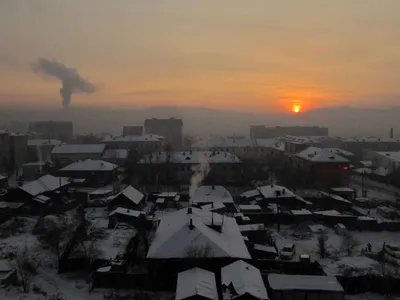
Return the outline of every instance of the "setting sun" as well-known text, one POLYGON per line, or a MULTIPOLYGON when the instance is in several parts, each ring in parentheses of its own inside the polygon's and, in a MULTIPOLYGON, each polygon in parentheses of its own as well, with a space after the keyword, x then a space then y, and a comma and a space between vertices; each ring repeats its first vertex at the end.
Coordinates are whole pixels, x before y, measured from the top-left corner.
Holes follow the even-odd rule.
POLYGON ((301 106, 299 105, 293 105, 292 110, 294 113, 299 113, 301 110, 301 106))

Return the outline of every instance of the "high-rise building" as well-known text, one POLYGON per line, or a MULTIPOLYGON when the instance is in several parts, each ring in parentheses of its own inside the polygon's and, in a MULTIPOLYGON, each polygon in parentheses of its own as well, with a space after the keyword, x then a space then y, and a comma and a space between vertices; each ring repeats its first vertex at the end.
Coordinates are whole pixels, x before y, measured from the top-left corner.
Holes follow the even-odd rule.
POLYGON ((38 122, 34 122, 29 125, 29 132, 35 132, 43 134, 43 138, 48 139, 54 139, 59 140, 64 142, 68 142, 73 140, 73 123, 65 121, 40 121, 38 122))
POLYGON ((174 150, 178 150, 182 148, 183 138, 183 123, 182 119, 171 118, 167 119, 161 119, 154 118, 150 119, 146 119, 144 124, 145 134, 154 134, 159 135, 164 137, 164 146, 171 146, 174 150))

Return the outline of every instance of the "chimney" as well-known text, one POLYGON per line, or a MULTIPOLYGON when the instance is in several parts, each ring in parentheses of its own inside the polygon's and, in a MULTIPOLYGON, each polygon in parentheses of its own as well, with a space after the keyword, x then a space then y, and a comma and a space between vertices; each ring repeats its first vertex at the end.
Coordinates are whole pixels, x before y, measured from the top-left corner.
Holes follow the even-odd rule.
POLYGON ((215 185, 213 183, 212 187, 212 190, 215 190, 215 185))
POLYGON ((191 230, 195 229, 194 228, 193 222, 191 217, 189 225, 189 229, 191 230))
POLYGON ((392 127, 390 130, 390 139, 393 139, 394 137, 394 131, 392 127))
POLYGON ((190 207, 188 207, 187 212, 187 214, 192 214, 192 208, 190 207))

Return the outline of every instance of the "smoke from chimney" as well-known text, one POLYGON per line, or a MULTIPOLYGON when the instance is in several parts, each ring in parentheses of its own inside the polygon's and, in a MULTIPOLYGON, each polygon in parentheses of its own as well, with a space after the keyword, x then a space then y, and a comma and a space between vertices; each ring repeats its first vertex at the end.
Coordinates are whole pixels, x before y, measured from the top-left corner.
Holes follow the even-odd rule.
POLYGON ((189 200, 190 204, 194 196, 195 192, 204 179, 206 178, 210 171, 210 165, 206 157, 204 156, 203 160, 202 158, 199 165, 194 166, 192 170, 194 171, 194 172, 190 180, 191 186, 190 184, 189 193, 189 200))
POLYGON ((70 68, 59 62, 54 60, 50 60, 43 58, 39 58, 32 66, 34 72, 56 78, 61 81, 62 86, 59 91, 62 99, 62 103, 63 107, 68 107, 71 102, 71 98, 72 94, 77 93, 92 93, 96 91, 95 85, 89 81, 81 77, 78 73, 74 68, 70 68))

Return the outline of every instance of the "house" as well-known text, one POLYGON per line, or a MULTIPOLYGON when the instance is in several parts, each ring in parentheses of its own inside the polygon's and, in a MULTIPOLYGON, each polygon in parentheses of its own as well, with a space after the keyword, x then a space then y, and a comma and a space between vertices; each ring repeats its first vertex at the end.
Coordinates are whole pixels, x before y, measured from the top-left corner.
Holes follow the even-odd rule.
POLYGON ((193 151, 160 152, 155 152, 149 155, 145 155, 142 159, 138 161, 137 166, 142 175, 144 181, 153 182, 169 183, 173 182, 179 184, 187 184, 192 176, 201 166, 209 171, 204 180, 205 184, 212 183, 236 183, 241 182, 241 160, 234 155, 226 152, 202 151, 193 151))
POLYGON ((233 198, 229 191, 222 186, 216 185, 207 186, 209 185, 204 185, 197 188, 194 192, 190 201, 192 205, 199 206, 210 204, 222 203, 226 207, 228 211, 235 211, 236 213, 236 208, 234 204, 233 198))
POLYGON ((260 270, 242 260, 238 260, 238 261, 226 266, 221 269, 221 283, 224 296, 223 299, 227 300, 230 299, 244 300, 257 299, 264 300, 269 299, 268 295, 260 270))
POLYGON ((112 210, 118 207, 126 208, 131 209, 140 209, 144 202, 145 196, 139 191, 131 186, 129 186, 117 194, 115 195, 110 196, 106 199, 109 209, 112 210))
POLYGON ((0 285, 6 285, 15 284, 18 282, 18 278, 17 273, 16 271, 8 261, 3 259, 0 259, 0 285))
POLYGON ((135 226, 147 226, 146 216, 144 212, 129 209, 118 207, 109 214, 109 221, 108 228, 112 229, 113 228, 120 222, 129 224, 135 226))
POLYGON ((286 187, 274 184, 269 185, 261 186, 254 190, 249 191, 242 194, 242 198, 252 199, 256 200, 258 205, 264 210, 269 209, 270 204, 276 204, 283 207, 301 208, 305 206, 306 202, 300 199, 290 190, 286 187))
POLYGON ((203 299, 212 300, 218 300, 218 295, 216 281, 214 273, 200 268, 194 268, 181 272, 178 274, 176 290, 176 295, 175 300, 199 300, 203 299))
POLYGON ((101 160, 87 159, 83 161, 78 161, 71 164, 59 170, 58 173, 59 175, 76 179, 77 178, 86 180, 85 183, 90 186, 103 186, 110 183, 114 182, 117 178, 117 170, 118 166, 114 164, 101 160))
POLYGON ((300 152, 293 157, 292 166, 298 173, 299 179, 302 182, 303 186, 323 188, 327 188, 335 186, 344 186, 348 183, 350 174, 349 171, 350 165, 350 161, 346 158, 322 148, 314 147, 309 147, 300 152))
POLYGON ((243 239, 235 219, 205 210, 192 207, 188 207, 168 214, 162 217, 147 255, 147 259, 162 259, 175 258, 198 257, 198 253, 202 253, 202 257, 227 258, 251 258, 243 239))
POLYGON ((269 274, 268 276, 269 294, 272 299, 279 299, 283 300, 290 299, 311 299, 320 300, 329 299, 340 300, 344 299, 344 290, 335 277, 329 276, 314 276, 296 275, 274 274, 269 274))
POLYGON ((55 177, 51 175, 45 175, 34 181, 29 182, 8 193, 10 194, 6 196, 11 200, 15 199, 19 202, 28 203, 34 206, 41 206, 49 204, 53 202, 53 200, 60 199, 61 195, 65 193, 70 183, 67 178, 59 177, 55 177))
POLYGON ((204 210, 221 214, 224 214, 227 210, 226 206, 221 202, 212 202, 214 203, 204 205, 200 207, 204 210))
POLYGON ((81 160, 85 160, 89 159, 96 160, 100 160, 105 152, 106 146, 105 144, 62 144, 60 145, 56 145, 52 151, 50 156, 51 160, 61 166, 65 166, 71 163, 81 160))
POLYGON ((360 159, 364 158, 363 152, 366 150, 378 151, 379 152, 383 151, 387 152, 400 151, 400 140, 392 138, 368 137, 350 137, 352 138, 342 139, 340 148, 354 153, 356 157, 360 159))

